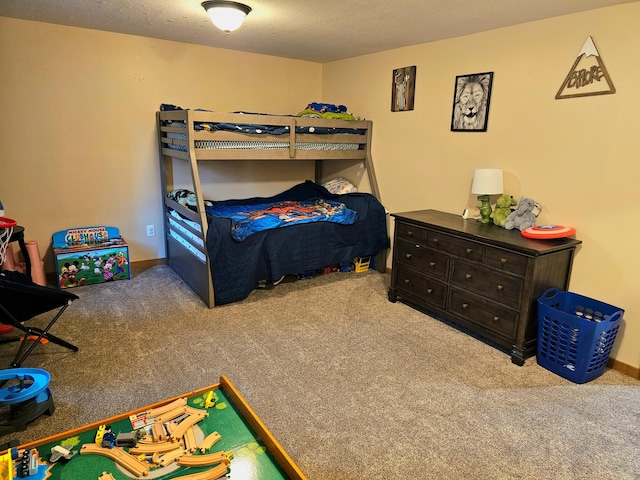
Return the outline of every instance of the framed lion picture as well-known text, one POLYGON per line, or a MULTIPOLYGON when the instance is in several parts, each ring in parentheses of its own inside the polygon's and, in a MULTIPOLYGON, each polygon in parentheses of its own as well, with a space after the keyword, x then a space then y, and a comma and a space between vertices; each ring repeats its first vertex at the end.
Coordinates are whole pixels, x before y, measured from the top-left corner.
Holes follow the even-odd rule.
POLYGON ((490 101, 493 76, 493 72, 485 72, 483 73, 469 74, 456 76, 451 124, 451 131, 457 131, 464 132, 469 131, 486 132, 488 119, 490 101))

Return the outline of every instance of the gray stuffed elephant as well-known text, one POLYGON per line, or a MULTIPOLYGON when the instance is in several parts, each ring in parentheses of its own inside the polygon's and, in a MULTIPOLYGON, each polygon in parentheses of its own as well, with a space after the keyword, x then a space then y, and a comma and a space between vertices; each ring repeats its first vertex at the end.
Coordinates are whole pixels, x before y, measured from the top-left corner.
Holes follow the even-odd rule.
POLYGON ((516 228, 523 232, 525 230, 536 225, 536 216, 540 210, 540 206, 530 198, 522 197, 518 202, 516 209, 507 216, 507 220, 504 226, 505 229, 512 229, 516 228))

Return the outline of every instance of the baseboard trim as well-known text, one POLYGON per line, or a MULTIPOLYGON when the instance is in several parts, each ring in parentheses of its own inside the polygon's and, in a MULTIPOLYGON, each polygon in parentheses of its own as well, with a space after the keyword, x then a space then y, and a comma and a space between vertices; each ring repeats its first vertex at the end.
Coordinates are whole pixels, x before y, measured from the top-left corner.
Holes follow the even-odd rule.
POLYGON ((149 268, 153 267, 157 265, 162 265, 166 263, 164 258, 160 258, 156 259, 152 259, 132 262, 131 261, 130 265, 132 269, 139 269, 144 271, 149 268))
POLYGON ((631 366, 610 357, 606 365, 610 368, 624 374, 636 379, 640 379, 640 368, 631 366))

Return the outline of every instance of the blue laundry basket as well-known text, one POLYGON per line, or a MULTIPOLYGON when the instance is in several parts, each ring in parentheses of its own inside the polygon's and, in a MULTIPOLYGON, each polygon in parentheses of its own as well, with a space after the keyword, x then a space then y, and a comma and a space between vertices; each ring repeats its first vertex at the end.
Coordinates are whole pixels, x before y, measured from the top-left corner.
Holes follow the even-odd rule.
POLYGON ((585 383, 599 377, 604 371, 624 313, 622 309, 581 295, 552 288, 548 290, 537 300, 538 308, 538 330, 537 363, 546 369, 578 384, 585 383))

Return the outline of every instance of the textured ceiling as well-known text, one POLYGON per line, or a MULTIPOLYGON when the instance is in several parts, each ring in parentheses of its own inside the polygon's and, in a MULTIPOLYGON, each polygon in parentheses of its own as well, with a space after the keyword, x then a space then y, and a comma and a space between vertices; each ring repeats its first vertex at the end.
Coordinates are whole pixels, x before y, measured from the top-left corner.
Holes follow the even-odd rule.
POLYGON ((0 0, 0 16, 10 17, 149 37, 317 62, 325 62, 480 32, 502 27, 614 5, 633 2, 638 0, 336 0, 242 0, 253 9, 238 31, 226 34, 215 28, 198 0, 0 0))

